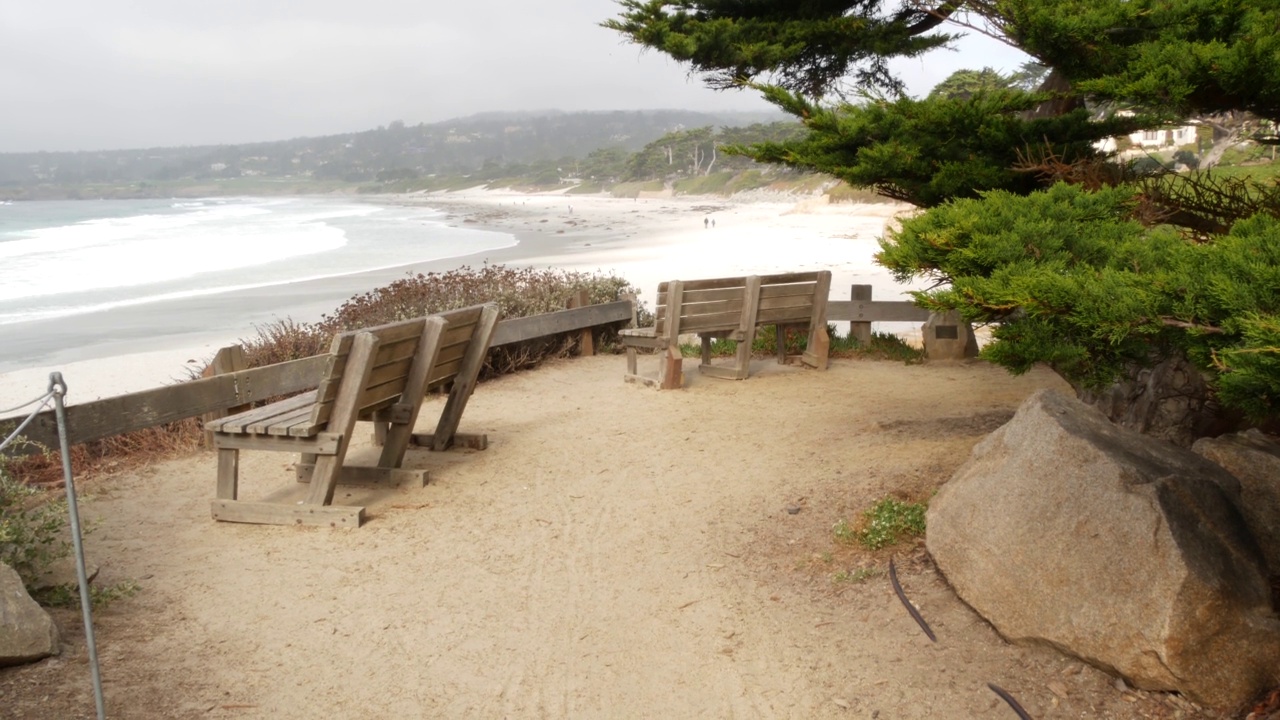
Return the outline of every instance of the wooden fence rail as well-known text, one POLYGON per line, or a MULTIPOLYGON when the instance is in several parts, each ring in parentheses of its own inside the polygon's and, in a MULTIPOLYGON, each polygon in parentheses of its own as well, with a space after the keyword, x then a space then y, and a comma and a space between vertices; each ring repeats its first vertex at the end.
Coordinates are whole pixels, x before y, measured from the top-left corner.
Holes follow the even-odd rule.
MULTIPOLYGON (((327 354, 301 359, 68 406, 67 410, 68 443, 77 444, 222 410, 274 396, 297 392, 315 387, 324 369, 327 354)), ((491 348, 552 335, 630 320, 632 313, 631 302, 625 300, 498 322, 491 348)), ((23 434, 27 439, 50 448, 58 447, 57 425, 53 410, 39 413, 23 434)), ((21 417, 0 418, 0 433, 21 423, 21 417)), ((68 378, 68 386, 74 390, 74 378, 68 378)), ((18 455, 30 450, 16 449, 18 455)))
MULTIPOLYGON (((68 406, 67 411, 69 444, 77 444, 223 410, 275 396, 297 392, 314 387, 323 370, 326 356, 321 355, 68 406)), ((632 301, 624 300, 498 322, 491 347, 498 347, 552 335, 630 320, 634 315, 632 301)), ((849 301, 829 301, 827 308, 828 320, 851 322, 851 332, 863 342, 869 342, 872 321, 924 322, 930 312, 905 301, 873 301, 870 285, 853 285, 849 301)), ((52 410, 40 413, 23 433, 28 439, 47 447, 58 446, 56 421, 52 410)), ((18 425, 20 418, 0 418, 0 430, 18 425)), ((74 390, 74 377, 69 383, 74 390)))
POLYGON ((909 301, 872 301, 872 285, 851 285, 851 301, 829 301, 827 307, 827 320, 832 321, 851 321, 850 333, 864 345, 871 341, 871 322, 926 322, 930 316, 930 311, 919 307, 909 301))

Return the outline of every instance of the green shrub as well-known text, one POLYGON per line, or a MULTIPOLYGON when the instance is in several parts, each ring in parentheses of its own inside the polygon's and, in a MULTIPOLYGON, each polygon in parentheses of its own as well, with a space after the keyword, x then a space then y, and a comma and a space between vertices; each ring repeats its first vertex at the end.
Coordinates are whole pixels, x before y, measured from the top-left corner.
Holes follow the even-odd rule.
POLYGON ((722 193, 726 193, 726 187, 734 176, 732 172, 718 172, 677 180, 674 184, 674 191, 679 194, 691 194, 698 195, 722 193))
POLYGON ((861 528, 856 528, 843 519, 837 522, 833 527, 833 534, 837 541, 849 544, 856 542, 871 550, 878 550, 897 543, 904 539, 923 535, 925 531, 925 505, 921 503, 905 503, 892 498, 884 498, 863 513, 865 522, 861 528))
MULTIPOLYGON (((90 585, 90 602, 93 609, 104 607, 117 600, 130 598, 140 590, 138 583, 132 580, 125 580, 109 585, 90 585)), ((51 586, 32 593, 32 597, 42 606, 61 608, 79 608, 80 597, 77 585, 73 584, 51 586)))
POLYGON ((26 485, 10 475, 5 459, 0 458, 0 560, 14 569, 28 587, 55 561, 68 556, 71 551, 71 544, 66 538, 67 515, 65 500, 51 500, 48 493, 26 485))

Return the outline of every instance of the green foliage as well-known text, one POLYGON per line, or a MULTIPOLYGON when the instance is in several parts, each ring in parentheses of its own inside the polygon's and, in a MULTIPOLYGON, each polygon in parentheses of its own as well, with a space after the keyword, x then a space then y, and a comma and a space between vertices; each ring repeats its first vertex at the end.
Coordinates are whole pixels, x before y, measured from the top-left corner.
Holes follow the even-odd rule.
POLYGON ((864 359, 898 361, 908 364, 915 364, 924 361, 924 352, 922 348, 912 346, 896 334, 872 331, 870 342, 863 346, 853 336, 839 337, 832 334, 831 355, 841 357, 846 356, 864 359))
POLYGON ((1100 98, 1121 100, 1178 115, 1234 109, 1250 111, 1275 120, 1280 114, 1280 36, 1274 31, 1280 24, 1280 8, 1273 4, 1226 0, 1177 0, 1169 2, 1114 0, 1068 0, 1052 3, 1017 0, 998 4, 998 12, 1009 21, 1009 35, 1031 54, 1075 81, 1077 91, 1100 98))
MULTIPOLYGON (((132 580, 127 580, 109 585, 89 585, 91 607, 96 610, 107 606, 116 601, 134 596, 141 589, 137 582, 132 580)), ((81 605, 78 587, 74 584, 56 585, 37 591, 31 595, 39 604, 46 607, 67 608, 77 608, 81 605)))
POLYGON ((921 503, 907 503, 891 498, 883 498, 864 513, 862 527, 855 527, 845 520, 838 521, 833 527, 833 535, 838 542, 849 544, 857 543, 870 550, 877 550, 896 544, 904 539, 925 535, 925 505, 921 503))
MULTIPOLYGON (((1016 88, 1012 78, 1004 75, 986 66, 981 70, 960 69, 954 72, 931 90, 928 97, 956 100, 965 100, 978 95, 1016 88)), ((1023 88, 1029 91, 1035 88, 1023 88)))
POLYGON ((31 488, 9 474, 4 458, 0 458, 0 560, 14 569, 28 587, 55 561, 68 556, 72 546, 66 539, 67 518, 65 501, 50 499, 47 493, 31 488))
POLYGON ((902 86, 887 70, 886 61, 893 57, 915 57, 946 42, 950 36, 925 32, 936 24, 927 9, 897 9, 896 13, 881 8, 882 2, 796 2, 792 0, 756 0, 748 4, 737 0, 621 0, 622 16, 602 24, 637 43, 661 51, 703 73, 713 87, 730 87, 762 75, 770 75, 785 87, 814 96, 851 72, 859 81, 891 90, 902 86))
POLYGON ((1274 330, 1280 314, 1280 220, 1263 214, 1235 223, 1229 234, 1209 243, 1196 243, 1165 226, 1146 228, 1131 218, 1136 192, 1130 187, 1087 192, 1076 186, 1060 185, 1025 197, 994 191, 977 200, 957 200, 908 221, 882 241, 877 260, 902 281, 915 276, 946 283, 933 291, 914 293, 922 304, 933 309, 958 309, 970 323, 997 323, 982 356, 1020 373, 1045 362, 1078 387, 1102 387, 1120 377, 1129 363, 1149 363, 1152 354, 1182 353, 1194 362, 1217 384, 1222 404, 1261 419, 1275 414, 1280 406, 1280 342, 1274 330))
POLYGON ((869 98, 861 105, 821 106, 778 88, 764 88, 765 97, 786 110, 803 118, 809 134, 797 140, 728 148, 762 161, 829 174, 855 186, 872 187, 885 196, 928 208, 955 197, 975 197, 982 191, 997 188, 1025 194, 1045 184, 1040 176, 1014 169, 1025 158, 1043 155, 1045 138, 1055 139, 1052 150, 1063 162, 1085 162, 1102 158, 1092 143, 1111 136, 1130 132, 1149 120, 1137 116, 1095 121, 1084 108, 1050 118, 1025 119, 1024 114, 1049 98, 1046 94, 1009 90, 981 92, 965 99, 939 97, 889 100, 869 98))
POLYGON ((713 194, 725 192, 734 175, 728 172, 719 172, 710 174, 678 180, 674 184, 675 193, 692 194, 713 194))

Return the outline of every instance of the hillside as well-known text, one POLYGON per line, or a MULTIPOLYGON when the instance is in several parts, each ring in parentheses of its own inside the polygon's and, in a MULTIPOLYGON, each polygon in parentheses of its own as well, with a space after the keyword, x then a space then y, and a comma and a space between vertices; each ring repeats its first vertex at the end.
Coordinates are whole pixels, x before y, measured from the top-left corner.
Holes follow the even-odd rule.
POLYGON ((190 190, 200 193, 261 191, 274 185, 282 192, 325 189, 333 185, 412 179, 437 175, 465 176, 483 169, 527 171, 529 164, 561 165, 585 158, 593 151, 609 151, 628 156, 667 134, 695 128, 747 126, 756 123, 781 121, 785 116, 775 113, 708 113, 674 110, 599 112, 487 113, 443 122, 410 126, 397 122, 364 132, 248 144, 81 152, 0 154, 0 199, 168 196, 190 190))

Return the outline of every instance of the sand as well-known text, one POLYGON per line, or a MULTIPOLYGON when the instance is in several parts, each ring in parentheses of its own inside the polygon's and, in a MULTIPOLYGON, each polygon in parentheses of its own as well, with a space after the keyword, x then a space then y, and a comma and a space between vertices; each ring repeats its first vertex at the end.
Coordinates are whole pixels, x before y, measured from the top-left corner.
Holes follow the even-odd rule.
MULTIPOLYGON (((1172 697, 1117 689, 1110 677, 1047 648, 1010 646, 954 595, 916 541, 871 555, 837 542, 831 529, 886 496, 925 499, 1031 391, 1062 382, 1045 370, 1014 378, 984 363, 910 365, 837 359, 826 373, 757 360, 745 382, 705 378, 691 371, 685 390, 661 392, 622 383, 623 357, 601 356, 560 361, 480 385, 460 429, 489 434, 487 451, 410 452, 406 466, 432 470, 425 489, 339 490, 337 502, 366 505, 370 520, 353 530, 219 524, 209 519, 216 460, 208 451, 84 482, 85 510, 95 528, 87 544, 102 569, 98 583, 137 580, 142 591, 99 612, 96 622, 109 715, 118 718, 462 718, 1013 718, 986 683, 1008 689, 1037 718, 1211 717, 1172 697), (906 591, 939 637, 931 644, 896 599, 883 572, 894 555, 906 591)), ((58 612, 68 646, 60 658, 0 672, 0 716, 89 718, 93 705, 77 613, 58 612)), ((292 483, 288 456, 244 452, 245 496, 250 498, 292 483)), ((436 399, 424 409, 421 427, 428 427, 443 405, 436 399)), ((352 455, 368 460, 373 450, 362 432, 352 455)))

